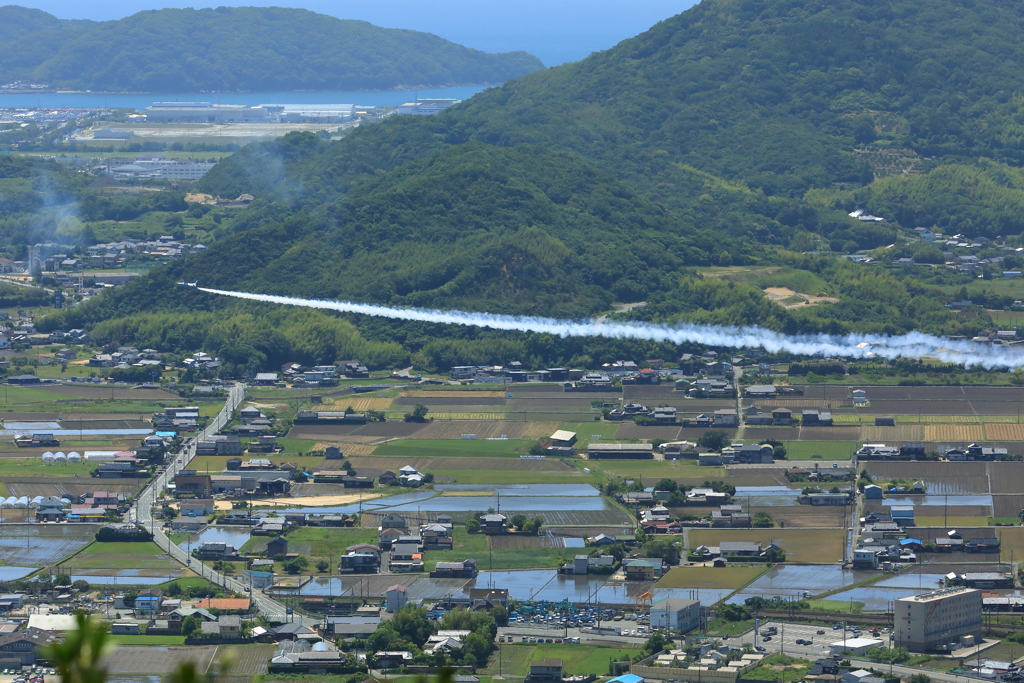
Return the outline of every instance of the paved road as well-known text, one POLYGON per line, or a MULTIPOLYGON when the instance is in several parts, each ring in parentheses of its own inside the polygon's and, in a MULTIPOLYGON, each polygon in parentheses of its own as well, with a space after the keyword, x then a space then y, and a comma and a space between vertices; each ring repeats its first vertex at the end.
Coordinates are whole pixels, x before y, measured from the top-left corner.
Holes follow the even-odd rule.
MULTIPOLYGON (((247 586, 240 580, 221 574, 197 559, 189 557, 185 550, 170 542, 162 528, 162 524, 153 518, 152 513, 161 493, 178 471, 185 468, 195 455, 197 441, 214 435, 229 421, 232 413, 244 399, 245 389, 244 384, 237 384, 229 389, 224 408, 203 432, 187 441, 181 452, 166 464, 164 471, 151 482, 138 496, 130 514, 133 520, 149 528, 153 535, 153 540, 174 559, 212 582, 239 593, 245 593, 247 586)), ((251 596, 257 608, 271 619, 284 621, 286 617, 286 606, 259 592, 253 592, 251 596)), ((321 620, 293 615, 292 620, 311 627, 320 624, 321 620)))

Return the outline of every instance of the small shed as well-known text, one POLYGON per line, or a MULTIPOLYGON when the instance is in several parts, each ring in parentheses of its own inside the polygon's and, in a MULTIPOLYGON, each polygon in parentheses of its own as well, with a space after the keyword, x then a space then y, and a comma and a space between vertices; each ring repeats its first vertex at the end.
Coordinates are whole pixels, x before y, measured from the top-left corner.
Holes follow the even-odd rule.
POLYGON ((271 539, 267 544, 267 550, 266 552, 268 556, 285 555, 287 554, 288 544, 286 538, 280 536, 271 539))

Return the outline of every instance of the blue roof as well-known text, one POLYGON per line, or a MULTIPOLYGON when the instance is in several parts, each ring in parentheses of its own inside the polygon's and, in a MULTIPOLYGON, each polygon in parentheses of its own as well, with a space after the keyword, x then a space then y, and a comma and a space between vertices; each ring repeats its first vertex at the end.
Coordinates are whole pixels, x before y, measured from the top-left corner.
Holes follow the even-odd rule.
POLYGON ((643 677, 633 674, 625 674, 618 677, 611 679, 605 683, 640 683, 645 680, 643 677))
POLYGON ((924 545, 920 540, 911 538, 905 539, 900 541, 901 545, 913 544, 924 545))

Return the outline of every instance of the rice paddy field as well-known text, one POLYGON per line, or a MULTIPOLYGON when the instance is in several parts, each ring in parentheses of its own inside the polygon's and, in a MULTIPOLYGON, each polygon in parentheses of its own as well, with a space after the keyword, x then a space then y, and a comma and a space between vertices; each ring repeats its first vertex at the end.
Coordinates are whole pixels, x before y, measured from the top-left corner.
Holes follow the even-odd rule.
POLYGON ((773 528, 769 529, 696 529, 688 531, 689 545, 691 549, 700 545, 717 546, 724 541, 756 541, 766 546, 773 542, 780 546, 787 553, 787 563, 791 562, 805 564, 832 564, 842 560, 845 531, 841 529, 789 529, 773 528))

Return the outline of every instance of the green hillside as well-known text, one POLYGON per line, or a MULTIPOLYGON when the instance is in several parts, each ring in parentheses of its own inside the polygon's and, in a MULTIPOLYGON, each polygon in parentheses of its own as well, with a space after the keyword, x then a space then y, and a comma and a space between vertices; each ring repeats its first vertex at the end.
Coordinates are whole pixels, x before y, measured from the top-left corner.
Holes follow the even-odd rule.
MULTIPOLYGON (((1017 91, 1023 90, 1024 50, 1017 39, 1024 7, 996 0, 955 3, 944 0, 840 1, 823 5, 805 0, 706 0, 698 6, 587 60, 529 74, 434 117, 393 117, 332 143, 304 133, 245 148, 214 168, 196 187, 219 196, 256 195, 253 206, 219 227, 212 247, 50 321, 66 328, 155 310, 178 316, 185 309, 264 312, 268 309, 191 293, 167 298, 166 289, 174 280, 198 278, 210 286, 313 297, 343 297, 383 303, 565 316, 606 314, 614 301, 649 303, 628 315, 649 320, 763 324, 786 332, 829 331, 973 333, 991 322, 985 313, 965 319, 942 305, 965 292, 980 301, 1014 301, 1010 294, 979 291, 976 277, 941 268, 900 269, 886 265, 902 255, 942 264, 942 249, 910 241, 920 224, 979 237, 1020 234, 1021 178, 1017 91), (838 299, 789 309, 765 298, 762 288, 775 286, 838 299), (772 276, 712 273, 707 266, 784 268, 772 276), (857 207, 888 217, 888 224, 860 223, 846 214, 857 207), (868 250, 877 264, 854 264, 833 255, 868 250)), ((480 349, 502 335, 349 317, 371 342, 397 341, 412 353, 426 348, 436 336, 458 336, 461 346, 434 350, 437 357, 493 357, 480 349)), ((550 341, 537 358, 563 359, 595 353, 600 342, 550 341)), ((672 350, 647 348, 648 357, 670 357, 672 350)), ((531 336, 503 335, 531 348, 531 336)))
POLYGON ((230 91, 368 90, 479 84, 498 84, 543 67, 538 59, 524 52, 490 54, 458 45, 428 33, 376 27, 364 21, 342 20, 300 9, 272 7, 263 8, 167 9, 140 12, 120 20, 103 22, 67 22, 34 10, 9 5, 0 9, 0 19, 6 28, 0 39, 0 82, 24 79, 70 89, 163 92, 230 91))

